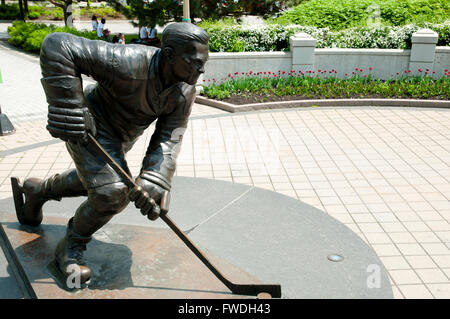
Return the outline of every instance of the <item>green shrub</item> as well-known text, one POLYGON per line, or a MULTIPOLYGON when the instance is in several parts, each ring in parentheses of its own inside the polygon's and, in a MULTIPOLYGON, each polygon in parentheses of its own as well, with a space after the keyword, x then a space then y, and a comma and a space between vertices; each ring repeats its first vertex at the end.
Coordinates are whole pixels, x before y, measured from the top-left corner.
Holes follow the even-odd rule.
POLYGON ((285 12, 279 17, 270 21, 280 24, 296 24, 313 26, 321 28, 327 27, 333 30, 340 30, 358 26, 367 26, 368 18, 373 14, 372 5, 379 6, 380 18, 380 22, 384 25, 401 26, 406 24, 430 22, 440 23, 450 18, 450 2, 447 0, 398 0, 394 1, 390 0, 309 0, 285 12))
POLYGON ((310 35, 317 40, 316 48, 329 48, 333 47, 342 48, 377 48, 400 49, 407 49, 411 47, 411 38, 413 33, 419 29, 425 27, 433 30, 439 34, 438 46, 450 46, 450 21, 442 24, 423 23, 419 25, 412 24, 401 26, 361 27, 356 27, 341 31, 332 31, 328 28, 318 28, 309 26, 291 25, 286 26, 273 24, 256 26, 227 25, 218 23, 214 24, 210 22, 198 24, 210 34, 210 52, 216 52, 270 51, 276 51, 289 50, 289 37, 299 32, 304 32, 310 35))
POLYGON ((69 33, 93 40, 98 38, 95 32, 84 30, 80 31, 72 27, 58 27, 54 25, 47 26, 47 25, 40 23, 28 23, 21 21, 14 21, 12 26, 8 27, 8 32, 11 37, 8 41, 14 45, 22 48, 28 51, 39 51, 43 41, 48 34, 55 32, 64 32, 69 33))

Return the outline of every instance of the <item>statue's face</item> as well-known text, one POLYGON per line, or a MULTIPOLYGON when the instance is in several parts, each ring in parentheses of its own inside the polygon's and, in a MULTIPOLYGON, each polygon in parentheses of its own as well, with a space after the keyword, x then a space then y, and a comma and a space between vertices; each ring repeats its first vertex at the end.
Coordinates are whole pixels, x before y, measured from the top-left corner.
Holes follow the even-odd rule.
POLYGON ((192 45, 186 46, 178 50, 181 52, 176 53, 174 57, 172 70, 179 81, 183 81, 190 85, 195 85, 200 75, 205 72, 204 66, 207 61, 209 57, 208 52, 208 45, 202 44, 198 42, 192 42, 192 45))

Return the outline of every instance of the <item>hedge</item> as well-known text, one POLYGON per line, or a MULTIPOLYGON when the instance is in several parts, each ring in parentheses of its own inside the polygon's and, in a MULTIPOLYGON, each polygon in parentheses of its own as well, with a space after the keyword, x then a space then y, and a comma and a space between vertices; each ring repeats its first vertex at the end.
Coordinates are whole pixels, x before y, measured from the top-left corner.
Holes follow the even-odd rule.
POLYGON ((345 30, 332 32, 329 28, 318 28, 309 26, 291 25, 286 26, 273 24, 254 26, 248 26, 221 24, 208 22, 199 25, 210 34, 210 52, 217 52, 271 51, 285 51, 289 50, 289 37, 298 32, 304 32, 309 34, 317 40, 316 48, 377 48, 400 49, 409 49, 411 46, 411 38, 413 33, 422 28, 428 28, 433 30, 439 34, 438 46, 450 46, 450 20, 445 23, 441 24, 424 23, 420 24, 411 24, 399 27, 386 26, 376 27, 356 27, 345 30))

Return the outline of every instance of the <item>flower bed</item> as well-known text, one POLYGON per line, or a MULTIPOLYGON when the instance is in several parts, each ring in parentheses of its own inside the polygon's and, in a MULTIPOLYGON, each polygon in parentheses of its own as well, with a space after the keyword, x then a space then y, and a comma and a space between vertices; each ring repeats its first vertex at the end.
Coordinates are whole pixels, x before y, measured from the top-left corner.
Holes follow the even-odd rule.
POLYGON ((217 79, 210 79, 204 80, 205 84, 200 95, 238 105, 252 103, 309 99, 371 98, 405 98, 446 100, 450 99, 450 71, 446 69, 442 78, 435 80, 430 77, 434 73, 427 69, 417 71, 423 76, 410 76, 412 70, 404 70, 403 74, 397 73, 397 78, 390 80, 381 80, 373 78, 371 74, 372 70, 371 66, 367 71, 357 67, 351 74, 345 74, 345 78, 341 79, 336 77, 338 70, 321 70, 304 73, 293 70, 287 71, 280 70, 275 73, 268 71, 251 72, 242 74, 228 74, 227 79, 220 84, 216 84, 217 79))

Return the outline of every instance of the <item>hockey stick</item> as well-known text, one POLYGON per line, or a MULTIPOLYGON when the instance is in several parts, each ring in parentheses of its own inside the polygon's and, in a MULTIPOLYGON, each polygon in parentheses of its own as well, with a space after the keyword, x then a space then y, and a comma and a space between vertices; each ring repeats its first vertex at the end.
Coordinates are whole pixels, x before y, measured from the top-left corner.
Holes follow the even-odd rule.
MULTIPOLYGON (((163 195, 160 204, 160 217, 177 235, 190 249, 208 268, 233 294, 248 295, 252 295, 256 296, 261 293, 267 293, 276 298, 281 298, 281 286, 277 284, 273 285, 263 284, 237 284, 230 281, 221 274, 202 253, 196 246, 178 227, 167 215, 170 199, 169 192, 166 191, 163 195)), ((97 153, 108 163, 119 176, 123 178, 124 183, 130 188, 133 188, 137 186, 133 179, 127 174, 103 148, 92 135, 88 133, 89 140, 97 153)))

